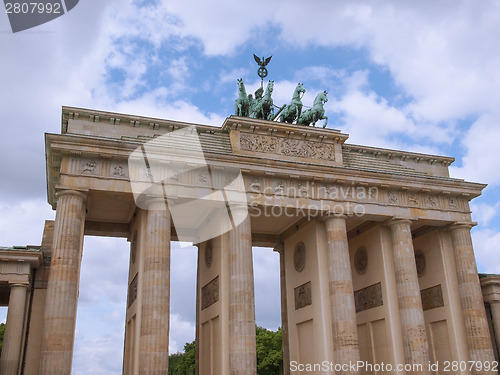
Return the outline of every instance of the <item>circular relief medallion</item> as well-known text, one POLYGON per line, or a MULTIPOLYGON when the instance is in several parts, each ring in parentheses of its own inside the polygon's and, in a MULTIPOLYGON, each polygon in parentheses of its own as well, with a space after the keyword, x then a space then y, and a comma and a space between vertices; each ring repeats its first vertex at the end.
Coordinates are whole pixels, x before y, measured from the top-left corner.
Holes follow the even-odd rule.
POLYGON ((417 274, 419 277, 425 272, 426 266, 426 258, 424 252, 421 250, 417 250, 415 253, 415 260, 416 264, 417 274))
POLYGON ((212 264, 213 256, 212 241, 210 240, 206 243, 205 248, 205 264, 207 268, 210 268, 212 264))
POLYGON ((295 269, 299 272, 300 272, 304 269, 306 260, 306 250, 305 246, 303 242, 299 242, 296 246, 295 248, 294 255, 294 263, 295 269))
POLYGON ((356 252, 354 258, 354 263, 356 271, 361 274, 365 273, 367 268, 368 262, 368 256, 366 248, 362 247, 360 247, 356 252))
POLYGON ((133 264, 134 264, 136 260, 137 246, 137 231, 135 231, 131 245, 131 260, 133 264))

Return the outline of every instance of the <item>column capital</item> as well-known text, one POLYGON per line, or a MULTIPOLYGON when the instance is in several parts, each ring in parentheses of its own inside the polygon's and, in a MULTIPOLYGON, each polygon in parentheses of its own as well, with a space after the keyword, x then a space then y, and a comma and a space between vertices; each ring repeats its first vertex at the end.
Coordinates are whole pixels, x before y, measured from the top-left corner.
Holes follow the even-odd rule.
POLYGON ((401 224, 407 224, 411 226, 413 222, 411 219, 407 218, 404 218, 394 217, 388 220, 387 220, 385 224, 390 227, 401 224))
POLYGON ((278 244, 274 247, 273 251, 278 252, 280 254, 282 254, 284 251, 284 243, 280 243, 278 244))
POLYGON ((69 189, 61 189, 56 192, 56 197, 59 198, 62 196, 71 195, 73 195, 78 196, 84 200, 88 199, 87 198, 88 190, 86 191, 77 190, 69 189))
POLYGON ((469 230, 473 227, 477 225, 477 222, 455 222, 451 224, 446 228, 450 231, 458 229, 469 229, 469 230))
POLYGON ((332 219, 340 219, 347 220, 348 216, 349 218, 348 214, 342 213, 328 213, 320 217, 320 219, 321 221, 326 222, 332 219))
POLYGON ((144 202, 147 208, 147 210, 160 210, 167 211, 168 209, 168 205, 166 200, 164 196, 150 195, 145 197, 144 202))
POLYGON ((19 283, 11 283, 13 284, 9 284, 10 289, 11 288, 16 287, 23 287, 27 289, 29 288, 29 284, 19 283))

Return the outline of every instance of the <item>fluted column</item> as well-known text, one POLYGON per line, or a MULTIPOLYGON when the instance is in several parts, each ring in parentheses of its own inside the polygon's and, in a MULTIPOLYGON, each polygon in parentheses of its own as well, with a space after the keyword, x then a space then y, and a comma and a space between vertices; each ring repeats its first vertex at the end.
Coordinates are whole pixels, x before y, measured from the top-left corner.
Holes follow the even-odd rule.
POLYGON ((84 231, 86 194, 71 190, 65 190, 57 193, 57 207, 54 234, 54 240, 46 298, 40 367, 40 375, 69 375, 71 371, 74 341, 78 294, 84 231))
MULTIPOLYGON (((348 244, 346 226, 346 219, 342 216, 329 216, 324 219, 326 228, 327 242, 328 264, 329 286, 334 348, 334 357, 337 364, 342 365, 354 363, 360 360, 359 344, 357 331, 356 316, 349 251, 348 244)), ((350 369, 340 374, 359 374, 359 371, 351 370, 350 369)))
MULTIPOLYGON (((466 331, 466 335, 469 357, 471 361, 489 362, 494 361, 494 357, 486 314, 474 255, 470 230, 472 226, 469 224, 456 224, 450 227, 457 274, 458 285, 461 303, 463 311, 466 331)), ((493 374, 493 371, 478 371, 473 374, 493 374)))
POLYGON ((418 279, 411 230, 411 220, 396 219, 389 222, 392 234, 397 295, 400 313, 401 328, 403 337, 404 350, 406 363, 422 365, 422 371, 408 372, 408 374, 430 374, 428 367, 429 359, 428 345, 418 279))
POLYGON ((285 265, 284 244, 278 244, 274 249, 274 251, 278 252, 280 256, 280 283, 281 305, 282 334, 283 367, 283 375, 290 375, 290 361, 289 344, 288 321, 287 291, 286 286, 286 270, 285 265))
POLYGON ((26 308, 26 297, 28 286, 27 284, 14 284, 10 286, 10 293, 6 325, 0 362, 0 374, 7 375, 17 375, 20 359, 26 308))
POLYGON ((254 282, 253 273, 252 246, 250 217, 248 215, 239 225, 230 232, 229 245, 229 269, 230 273, 229 294, 229 309, 230 371, 231 375, 256 375, 256 343, 255 320, 254 282))
POLYGON ((154 198, 147 201, 147 229, 144 237, 146 242, 143 252, 142 287, 141 323, 140 332, 139 369, 140 375, 163 375, 168 373, 168 360, 170 297, 170 257, 171 219, 170 214, 163 198, 154 198))
POLYGON ((493 301, 495 302, 490 302, 491 315, 492 317, 494 330, 495 340, 498 349, 499 347, 500 349, 500 301, 493 301))

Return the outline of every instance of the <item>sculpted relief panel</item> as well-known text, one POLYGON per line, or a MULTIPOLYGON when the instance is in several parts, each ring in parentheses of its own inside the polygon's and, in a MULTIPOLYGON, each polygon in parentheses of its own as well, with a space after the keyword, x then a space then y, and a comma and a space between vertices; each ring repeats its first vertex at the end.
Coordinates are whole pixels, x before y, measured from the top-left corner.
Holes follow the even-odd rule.
POLYGON ((295 303, 295 310, 298 310, 302 308, 307 306, 312 305, 312 296, 311 281, 299 286, 294 289, 295 303))
POLYGON ((421 290, 421 297, 423 309, 424 311, 444 306, 443 294, 442 289, 440 284, 423 290, 421 290))
POLYGON ((383 305, 383 300, 381 284, 380 282, 354 292, 355 304, 355 308, 357 313, 363 311, 373 308, 378 307, 383 305))
POLYGON ((202 310, 204 310, 218 301, 219 301, 219 276, 218 276, 202 288, 202 310))
MULTIPOLYGON (((252 195, 250 199, 255 199, 256 203, 261 203, 264 198, 275 204, 271 199, 277 196, 318 200, 327 206, 341 202, 349 202, 363 204, 377 204, 384 206, 415 207, 423 210, 469 212, 467 198, 446 193, 441 194, 424 190, 416 190, 405 187, 397 188, 365 182, 356 184, 349 181, 335 182, 328 182, 319 177, 309 178, 298 175, 280 175, 273 172, 265 175, 244 175, 247 193, 262 194, 262 196, 252 195)), ((279 155, 320 159, 330 162, 335 161, 335 145, 316 142, 255 134, 241 133, 240 137, 242 149, 253 152, 268 153, 279 159, 279 155)), ((161 171, 151 170, 143 170, 144 178, 150 179, 152 171, 157 181, 163 179, 173 185, 186 185, 206 188, 213 184, 216 189, 225 188, 234 184, 235 178, 229 171, 216 169, 197 169, 183 173, 170 164, 165 164, 161 171)), ((69 159, 65 172, 73 175, 126 181, 138 171, 129 171, 127 160, 109 159, 98 157, 92 158, 72 155, 69 159)), ((300 204, 318 204, 318 202, 309 202, 303 199, 300 204)), ((289 204, 298 204, 296 200, 289 204)))
POLYGON ((240 137, 240 145, 242 150, 264 153, 268 153, 293 157, 317 159, 331 161, 336 161, 334 144, 326 144, 315 142, 277 137, 271 137, 262 135, 242 133, 240 137))

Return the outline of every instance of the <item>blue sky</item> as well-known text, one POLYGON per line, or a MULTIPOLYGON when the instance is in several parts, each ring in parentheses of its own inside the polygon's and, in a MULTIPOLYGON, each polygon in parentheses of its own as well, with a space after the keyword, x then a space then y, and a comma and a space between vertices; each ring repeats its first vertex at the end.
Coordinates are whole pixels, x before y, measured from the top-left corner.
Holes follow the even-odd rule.
MULTIPOLYGON (((288 103, 298 81, 308 90, 302 101, 310 106, 317 92, 327 90, 330 98, 325 108, 329 126, 350 134, 349 143, 455 156, 456 161, 450 169, 452 176, 489 184, 483 195, 472 202, 473 218, 480 223, 473 232, 477 261, 481 272, 500 273, 500 174, 499 169, 500 111, 498 91, 500 87, 500 2, 491 0, 377 1, 272 1, 256 0, 251 2, 186 0, 182 1, 82 0, 71 12, 47 24, 12 35, 6 14, 0 14, 0 102, 2 145, 0 149, 0 245, 39 244, 44 220, 55 217, 46 200, 43 132, 60 133, 61 105, 98 109, 220 126, 225 118, 233 113, 237 78, 243 78, 249 93, 259 86, 253 54, 272 57, 268 79, 275 80, 274 102, 280 104, 288 103)), ((128 256, 128 244, 122 240, 86 237, 74 362, 74 374, 120 374, 128 256), (103 265, 102 251, 110 258, 103 265)), ((172 289, 171 348, 177 350, 194 337, 194 305, 195 251, 191 248, 182 249, 176 244, 173 249, 172 289), (193 269, 193 273, 176 271, 180 269, 193 269)), ((254 249, 258 323, 273 329, 279 324, 277 257, 268 249, 254 249)))

